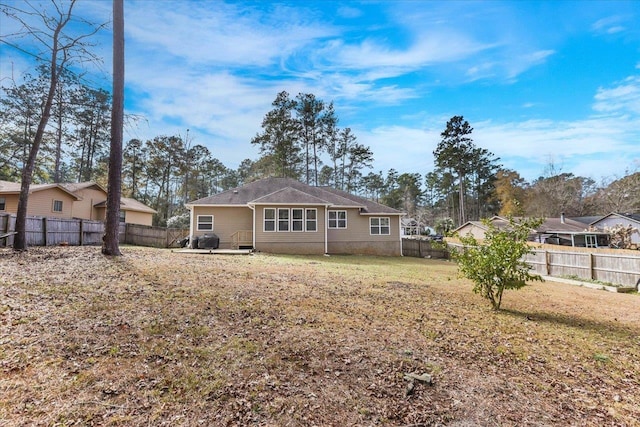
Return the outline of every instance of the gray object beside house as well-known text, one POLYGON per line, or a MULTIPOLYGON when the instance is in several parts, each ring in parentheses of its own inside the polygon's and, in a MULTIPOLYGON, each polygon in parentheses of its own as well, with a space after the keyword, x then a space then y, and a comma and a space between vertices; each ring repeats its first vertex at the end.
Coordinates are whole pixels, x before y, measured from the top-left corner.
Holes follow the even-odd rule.
POLYGON ((402 256, 401 228, 400 219, 405 213, 397 210, 343 191, 328 187, 314 187, 289 178, 265 178, 225 192, 186 203, 190 213, 190 234, 192 238, 214 233, 220 238, 220 249, 235 249, 248 248, 263 252, 301 254, 363 254, 393 256, 402 256))

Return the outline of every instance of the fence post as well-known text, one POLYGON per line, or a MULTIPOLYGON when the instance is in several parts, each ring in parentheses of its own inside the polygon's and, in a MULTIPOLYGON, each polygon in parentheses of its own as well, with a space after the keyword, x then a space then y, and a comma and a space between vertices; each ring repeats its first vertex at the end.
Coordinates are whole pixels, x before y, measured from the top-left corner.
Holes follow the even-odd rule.
POLYGON ((43 235, 44 245, 46 248, 47 244, 47 222, 47 217, 43 217, 43 235))
POLYGON ((593 253, 589 252, 589 276, 591 280, 595 280, 596 279, 595 274, 593 258, 593 253))
POLYGON ((551 275, 550 260, 549 252, 545 250, 544 252, 545 256, 545 263, 546 275, 549 276, 551 275))
MULTIPOLYGON (((8 214, 3 214, 4 219, 5 217, 6 222, 5 227, 4 225, 3 230, 0 230, 0 231, 2 234, 9 233, 10 219, 10 215, 8 214)), ((9 236, 1 240, 6 248, 8 245, 9 236)))

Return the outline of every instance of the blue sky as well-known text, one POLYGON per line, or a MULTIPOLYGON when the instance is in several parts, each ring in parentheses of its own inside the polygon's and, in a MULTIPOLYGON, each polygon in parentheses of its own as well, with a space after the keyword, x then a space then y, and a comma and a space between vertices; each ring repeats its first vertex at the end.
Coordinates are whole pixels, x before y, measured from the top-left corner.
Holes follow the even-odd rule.
MULTIPOLYGON (((477 145, 494 153, 505 167, 516 170, 529 181, 541 176, 551 163, 556 170, 600 180, 640 169, 640 1, 367 1, 329 1, 255 2, 125 0, 127 112, 146 118, 125 130, 125 139, 145 139, 160 135, 188 135, 196 143, 206 145, 226 166, 234 168, 245 158, 257 159, 259 150, 249 144, 279 91, 312 93, 335 106, 340 127, 351 127, 360 143, 370 146, 375 156, 374 170, 427 173, 433 169, 433 154, 448 119, 462 114, 474 129, 472 137, 477 145)), ((2 45, 0 71, 3 84, 12 71, 14 76, 29 67, 29 59, 2 45)), ((109 81, 111 35, 107 29, 96 39, 104 64, 88 71, 96 83, 109 81)), ((110 19, 111 1, 81 0, 76 11, 95 23, 110 19)))

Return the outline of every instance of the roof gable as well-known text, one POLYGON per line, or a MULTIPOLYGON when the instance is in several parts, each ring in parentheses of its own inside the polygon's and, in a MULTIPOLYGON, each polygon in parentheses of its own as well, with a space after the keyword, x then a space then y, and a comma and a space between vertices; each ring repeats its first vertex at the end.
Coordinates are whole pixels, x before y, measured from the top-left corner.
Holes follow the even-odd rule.
POLYGON ((616 217, 640 224, 640 214, 630 213, 618 213, 612 212, 602 217, 597 220, 592 222, 590 225, 597 225, 597 223, 611 217, 616 217))
POLYGON ((250 204, 303 204, 328 205, 327 201, 304 192, 290 187, 286 187, 275 192, 251 201, 250 204))
POLYGON ((90 182, 70 183, 65 183, 59 184, 64 187, 68 190, 74 193, 89 188, 99 190, 107 194, 107 190, 98 184, 94 182, 88 181, 90 182))

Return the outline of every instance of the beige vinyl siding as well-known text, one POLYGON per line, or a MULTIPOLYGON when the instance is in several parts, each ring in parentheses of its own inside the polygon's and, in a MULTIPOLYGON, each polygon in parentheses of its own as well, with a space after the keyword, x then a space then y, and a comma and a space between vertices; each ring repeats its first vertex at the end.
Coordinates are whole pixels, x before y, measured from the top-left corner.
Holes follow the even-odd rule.
POLYGON ((75 199, 67 193, 57 188, 53 188, 30 193, 27 207, 28 215, 32 216, 36 216, 64 218, 72 218, 72 207, 75 199), (62 212, 57 212, 53 210, 53 204, 54 200, 62 201, 62 212))
MULTIPOLYGON (((75 201, 72 210, 72 214, 74 218, 78 218, 94 220, 104 220, 105 210, 104 208, 94 208, 95 204, 105 201, 107 197, 106 193, 99 189, 86 188, 75 192, 82 200, 75 201)), ((144 225, 152 225, 148 224, 144 223, 144 225)))
MULTIPOLYGON (((325 210, 324 206, 296 205, 289 206, 263 205, 255 206, 256 214, 256 230, 255 232, 256 250, 268 252, 289 253, 302 253, 306 254, 311 253, 324 253, 324 244, 325 210), (278 209, 307 209, 311 208, 316 209, 317 219, 317 231, 291 231, 291 224, 288 231, 264 231, 264 214, 265 208, 269 208, 276 209, 276 230, 277 226, 278 209)), ((289 220, 291 221, 292 215, 290 210, 289 220)))
POLYGON ((355 253, 389 255, 398 256, 401 252, 399 229, 400 231, 400 218, 398 215, 386 216, 383 214, 373 216, 378 217, 388 217, 390 226, 390 235, 371 235, 370 230, 370 215, 360 215, 358 209, 347 209, 347 229, 327 229, 328 241, 328 252, 336 254, 349 253, 355 253))
POLYGON ((17 209, 19 197, 19 195, 15 194, 3 194, 5 195, 0 196, 5 198, 5 210, 1 211, 0 212, 5 213, 10 213, 15 214, 17 213, 17 209))
POLYGON ((125 223, 144 225, 151 226, 153 219, 153 214, 149 213, 134 211, 130 210, 126 210, 125 219, 125 223))
POLYGON ((197 215, 213 215, 214 228, 212 232, 220 238, 220 249, 231 249, 231 243, 232 235, 238 231, 252 231, 253 227, 252 223, 253 219, 253 214, 251 209, 247 207, 216 207, 194 206, 191 218, 193 222, 191 225, 194 236, 202 236, 212 231, 197 231, 197 215))
POLYGON ((460 236, 466 236, 470 235, 477 239, 483 240, 485 237, 486 230, 473 224, 467 224, 459 229, 457 232, 460 236))
POLYGON ((347 228, 343 229, 328 229, 328 242, 335 242, 358 241, 396 241, 400 239, 399 232, 399 225, 400 217, 396 215, 390 216, 385 216, 384 214, 376 215, 372 215, 375 217, 388 217, 390 224, 390 235, 370 235, 370 224, 369 220, 372 216, 368 215, 360 215, 358 209, 347 209, 347 228))

